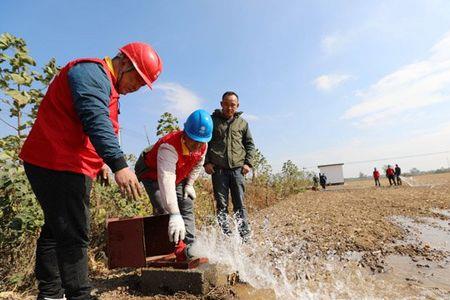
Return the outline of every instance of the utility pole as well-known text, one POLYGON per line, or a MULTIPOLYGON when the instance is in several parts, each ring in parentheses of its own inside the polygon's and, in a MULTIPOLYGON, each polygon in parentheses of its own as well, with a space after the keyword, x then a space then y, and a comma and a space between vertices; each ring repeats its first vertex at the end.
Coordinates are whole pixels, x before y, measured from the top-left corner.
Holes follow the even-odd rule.
POLYGON ((149 146, 151 145, 149 137, 147 131, 146 127, 144 124, 144 129, 147 141, 149 146))

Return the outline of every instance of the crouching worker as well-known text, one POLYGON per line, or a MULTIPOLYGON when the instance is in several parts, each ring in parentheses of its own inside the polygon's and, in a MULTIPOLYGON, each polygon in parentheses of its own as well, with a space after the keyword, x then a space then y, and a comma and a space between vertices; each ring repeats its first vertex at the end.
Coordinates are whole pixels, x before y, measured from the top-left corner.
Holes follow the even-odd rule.
POLYGON ((137 176, 143 183, 154 209, 154 215, 170 214, 168 233, 170 241, 177 245, 176 253, 178 261, 191 258, 189 249, 195 239, 194 200, 197 196, 193 186, 203 165, 208 143, 211 139, 213 126, 211 116, 204 110, 195 110, 188 118, 182 131, 174 131, 161 138, 149 149, 144 150, 139 158, 135 168, 137 176))

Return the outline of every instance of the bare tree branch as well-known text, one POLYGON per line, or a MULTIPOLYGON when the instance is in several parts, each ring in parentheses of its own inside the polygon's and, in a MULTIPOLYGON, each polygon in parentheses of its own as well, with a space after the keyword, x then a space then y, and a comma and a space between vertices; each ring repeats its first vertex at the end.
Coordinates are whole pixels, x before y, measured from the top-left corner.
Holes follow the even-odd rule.
POLYGON ((0 121, 1 121, 7 125, 12 128, 16 131, 19 129, 10 124, 6 121, 1 118, 0 117, 0 121))

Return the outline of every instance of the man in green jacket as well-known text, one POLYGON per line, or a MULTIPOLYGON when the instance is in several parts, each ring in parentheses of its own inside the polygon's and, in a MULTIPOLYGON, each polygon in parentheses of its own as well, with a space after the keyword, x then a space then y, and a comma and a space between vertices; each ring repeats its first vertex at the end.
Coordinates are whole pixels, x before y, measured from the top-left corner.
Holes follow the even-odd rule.
POLYGON ((244 241, 248 239, 250 234, 247 213, 244 205, 245 175, 251 170, 255 149, 254 143, 249 128, 248 124, 241 116, 242 112, 237 112, 239 105, 239 100, 238 96, 235 92, 230 91, 223 93, 221 104, 222 109, 216 109, 212 115, 214 129, 212 138, 208 145, 208 151, 206 155, 204 167, 206 173, 212 175, 213 190, 216 203, 218 221, 224 233, 228 235, 232 232, 229 227, 227 218, 228 210, 228 196, 230 191, 233 205, 234 216, 237 222, 239 233, 244 241))

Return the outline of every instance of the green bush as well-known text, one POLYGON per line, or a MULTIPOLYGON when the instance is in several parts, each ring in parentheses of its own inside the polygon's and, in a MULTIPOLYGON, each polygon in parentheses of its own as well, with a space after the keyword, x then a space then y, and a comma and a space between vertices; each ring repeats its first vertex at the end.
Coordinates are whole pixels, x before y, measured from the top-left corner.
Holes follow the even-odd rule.
POLYGON ((19 286, 30 283, 29 275, 33 272, 33 264, 29 264, 32 259, 35 243, 39 230, 43 222, 43 215, 35 198, 25 174, 23 167, 8 162, 1 167, 0 172, 0 204, 1 208, 0 217, 0 258, 0 286, 5 287, 15 285, 19 286))

